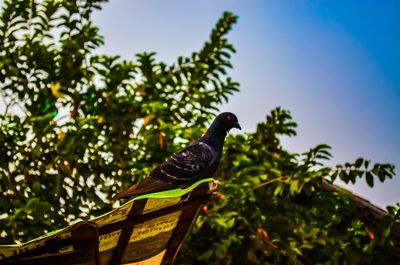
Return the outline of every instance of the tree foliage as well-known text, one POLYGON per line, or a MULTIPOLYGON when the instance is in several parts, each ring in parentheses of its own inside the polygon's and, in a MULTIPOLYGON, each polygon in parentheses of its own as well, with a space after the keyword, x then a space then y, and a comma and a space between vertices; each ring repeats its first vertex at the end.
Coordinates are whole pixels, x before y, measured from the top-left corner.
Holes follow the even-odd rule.
POLYGON ((103 43, 103 38, 90 20, 90 15, 104 1, 5 1, 1 19, 0 32, 1 68, 0 73, 1 93, 6 102, 5 113, 0 116, 1 132, 0 136, 1 156, 1 210, 4 214, 0 225, 3 229, 2 242, 10 243, 15 240, 26 240, 55 228, 65 226, 74 219, 102 213, 111 208, 110 198, 118 191, 140 179, 169 154, 199 135, 201 129, 228 95, 238 90, 238 85, 226 75, 226 70, 231 67, 230 56, 235 50, 225 37, 237 17, 226 12, 213 30, 209 39, 199 52, 194 52, 188 57, 180 57, 172 66, 157 61, 154 53, 137 53, 135 61, 123 60, 117 56, 95 55, 92 51, 103 43), (15 107, 22 109, 23 114, 19 116, 9 110, 15 107), (199 128, 188 132, 187 127, 199 128))
MULTIPOLYGON (((239 85, 230 78, 227 71, 232 67, 230 59, 235 50, 225 37, 238 18, 227 11, 220 18, 200 51, 178 58, 173 65, 158 61, 155 53, 137 53, 135 60, 124 60, 117 56, 95 54, 94 50, 103 44, 103 38, 90 19, 92 12, 101 7, 102 0, 76 1, 43 1, 7 0, 4 4, 0 20, 0 86, 5 108, 0 117, 0 240, 2 244, 29 240, 48 231, 63 227, 73 220, 101 214, 111 209, 114 203, 110 198, 120 190, 139 180, 166 157, 199 137, 207 124, 230 95, 238 90, 239 85)), ((302 154, 292 153, 282 148, 279 136, 296 136, 296 125, 288 111, 277 107, 258 126, 256 132, 231 136, 227 140, 224 156, 217 177, 221 182, 221 199, 210 205, 209 216, 200 218, 193 234, 181 252, 178 263, 198 264, 314 264, 373 263, 377 257, 382 258, 393 249, 391 236, 399 211, 394 207, 389 208, 390 212, 376 227, 370 227, 357 218, 351 196, 345 192, 334 193, 321 190, 322 181, 333 181, 337 178, 354 183, 363 177, 372 188, 375 179, 383 180, 394 177, 394 167, 389 164, 371 164, 370 160, 362 159, 333 168, 324 166, 324 162, 331 157, 329 145, 320 145, 302 154)))
POLYGON ((376 164, 371 168, 364 166, 364 159, 358 158, 354 164, 339 165, 335 168, 326 167, 323 162, 331 158, 330 147, 324 144, 317 146, 302 154, 288 152, 280 146, 279 136, 294 136, 296 125, 289 112, 277 107, 267 116, 266 121, 258 125, 256 132, 243 135, 229 136, 225 146, 224 158, 217 174, 222 183, 219 190, 221 194, 220 199, 208 206, 208 216, 201 216, 185 248, 181 250, 181 255, 178 264, 391 264, 394 255, 400 256, 400 251, 394 248, 393 238, 387 237, 391 233, 399 233, 399 207, 388 207, 389 214, 380 220, 379 225, 364 222, 360 216, 366 213, 359 213, 349 192, 332 192, 322 188, 324 181, 330 181, 337 176, 345 181, 352 177, 352 170, 359 170, 358 177, 365 177, 368 184, 368 175, 383 180, 394 175, 393 166, 388 164, 376 164), (398 226, 396 232, 392 231, 394 223, 398 226))

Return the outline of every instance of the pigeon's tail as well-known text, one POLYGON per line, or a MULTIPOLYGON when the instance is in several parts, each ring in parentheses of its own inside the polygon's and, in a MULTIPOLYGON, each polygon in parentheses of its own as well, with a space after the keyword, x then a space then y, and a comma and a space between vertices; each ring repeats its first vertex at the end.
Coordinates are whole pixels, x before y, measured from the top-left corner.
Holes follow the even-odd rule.
POLYGON ((174 188, 176 188, 176 186, 169 182, 165 182, 161 180, 157 179, 153 177, 148 177, 141 181, 140 183, 136 184, 121 192, 114 196, 113 199, 129 199, 133 197, 135 197, 139 195, 152 193, 166 190, 174 188))
POLYGON ((116 200, 118 199, 122 199, 127 198, 134 195, 139 195, 135 193, 135 190, 138 188, 136 187, 140 184, 136 184, 123 191, 117 194, 112 198, 116 200))

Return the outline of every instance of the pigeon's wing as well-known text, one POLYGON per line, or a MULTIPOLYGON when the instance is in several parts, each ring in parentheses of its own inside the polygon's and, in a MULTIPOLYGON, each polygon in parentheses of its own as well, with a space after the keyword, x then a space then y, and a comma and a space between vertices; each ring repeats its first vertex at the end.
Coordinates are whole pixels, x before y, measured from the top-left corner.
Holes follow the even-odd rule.
POLYGON ((207 170, 213 162, 216 156, 212 148, 206 144, 202 142, 198 142, 194 144, 171 156, 171 158, 166 161, 159 166, 159 171, 157 167, 150 175, 162 180, 180 182, 189 181, 194 179, 199 176, 207 170))
POLYGON ((215 158, 215 154, 210 146, 202 142, 198 142, 172 155, 169 159, 153 170, 151 171, 150 175, 141 182, 121 192, 114 197, 115 199, 128 198, 134 196, 171 189, 176 188, 180 185, 186 182, 190 182, 207 170, 214 160, 215 158))

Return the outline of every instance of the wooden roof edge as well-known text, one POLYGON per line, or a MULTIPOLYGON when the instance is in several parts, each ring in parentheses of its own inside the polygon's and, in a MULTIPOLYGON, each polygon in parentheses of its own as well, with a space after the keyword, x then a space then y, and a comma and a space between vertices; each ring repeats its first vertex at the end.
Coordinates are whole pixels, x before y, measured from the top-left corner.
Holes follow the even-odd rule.
POLYGON ((333 192, 345 192, 350 194, 353 201, 358 208, 360 208, 370 211, 368 212, 376 217, 381 217, 388 214, 388 212, 384 209, 372 203, 368 200, 360 196, 355 194, 347 189, 324 180, 322 184, 323 189, 333 192))
MULTIPOLYGON (((380 207, 373 204, 369 201, 340 186, 334 184, 324 180, 322 183, 322 189, 332 192, 345 192, 350 195, 353 202, 358 209, 359 214, 356 215, 362 220, 370 225, 375 226, 378 224, 378 220, 384 216, 389 214, 388 212, 380 207)), ((393 253, 393 255, 399 255, 400 251, 400 219, 399 219, 392 228, 392 232, 391 237, 395 245, 394 248, 396 253, 393 253)))

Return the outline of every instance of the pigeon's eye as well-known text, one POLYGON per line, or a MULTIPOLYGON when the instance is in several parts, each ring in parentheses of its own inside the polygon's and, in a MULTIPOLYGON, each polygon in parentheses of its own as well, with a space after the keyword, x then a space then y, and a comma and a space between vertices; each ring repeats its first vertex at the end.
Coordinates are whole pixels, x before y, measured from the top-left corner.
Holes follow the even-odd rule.
POLYGON ((230 115, 228 115, 227 118, 228 120, 232 120, 232 116, 230 115))

